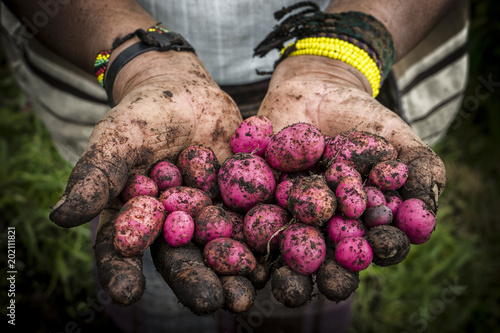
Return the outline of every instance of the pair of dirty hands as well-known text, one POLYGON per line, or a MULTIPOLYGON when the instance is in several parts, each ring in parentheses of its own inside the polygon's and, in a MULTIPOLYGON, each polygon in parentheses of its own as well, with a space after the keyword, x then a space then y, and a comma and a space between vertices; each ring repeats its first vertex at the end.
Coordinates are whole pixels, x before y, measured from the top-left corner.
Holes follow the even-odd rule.
MULTIPOLYGON (((137 280, 142 274, 142 257, 122 258, 112 248, 112 224, 122 203, 117 198, 131 172, 144 171, 156 161, 166 158, 173 161, 182 149, 193 144, 202 144, 213 149, 221 163, 232 154, 229 143, 232 135, 242 119, 236 104, 219 88, 198 58, 192 52, 163 52, 149 52, 134 60, 121 71, 115 83, 114 97, 117 104, 95 127, 83 155, 71 173, 65 193, 52 210, 50 217, 56 224, 66 227, 75 227, 91 220, 100 214, 100 220, 95 248, 100 279, 104 288, 118 304, 129 304, 141 296, 145 285, 137 280)), ((267 95, 262 103, 258 114, 270 118, 275 132, 288 125, 299 122, 311 123, 321 130, 323 134, 331 136, 355 128, 383 136, 397 148, 400 160, 409 166, 409 178, 406 185, 405 196, 422 198, 433 210, 437 209, 437 198, 445 186, 445 168, 439 157, 423 143, 401 118, 373 99, 369 83, 357 70, 339 61, 317 56, 299 56, 286 59, 278 65, 272 77, 267 95)))

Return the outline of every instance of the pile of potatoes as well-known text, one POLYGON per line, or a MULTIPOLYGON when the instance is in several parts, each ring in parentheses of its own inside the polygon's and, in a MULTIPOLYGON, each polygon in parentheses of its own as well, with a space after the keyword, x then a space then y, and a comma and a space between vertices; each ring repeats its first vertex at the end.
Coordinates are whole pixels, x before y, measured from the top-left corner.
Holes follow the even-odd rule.
POLYGON ((124 256, 136 256, 151 246, 156 267, 182 303, 197 314, 208 314, 222 308, 234 313, 244 313, 252 306, 256 291, 270 283, 273 296, 287 307, 300 307, 311 299, 315 282, 320 293, 330 300, 337 302, 347 299, 359 286, 359 272, 373 263, 382 266, 396 265, 406 258, 412 244, 422 244, 430 238, 435 226, 436 218, 420 199, 403 200, 398 192, 408 179, 408 167, 399 161, 396 149, 383 137, 354 130, 331 137, 324 136, 314 125, 299 123, 288 126, 275 135, 269 118, 254 116, 243 121, 232 137, 231 146, 234 154, 220 165, 211 149, 198 144, 182 150, 176 161, 159 161, 144 175, 137 174, 130 177, 121 194, 125 203, 117 218, 114 235, 114 248, 124 256))

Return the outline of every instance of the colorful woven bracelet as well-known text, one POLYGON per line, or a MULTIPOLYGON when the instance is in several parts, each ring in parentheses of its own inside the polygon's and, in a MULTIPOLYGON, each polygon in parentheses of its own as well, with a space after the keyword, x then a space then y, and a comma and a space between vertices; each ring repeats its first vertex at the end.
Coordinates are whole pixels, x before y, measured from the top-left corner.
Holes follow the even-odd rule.
MULTIPOLYGON (((324 56, 343 58, 337 54, 350 53, 344 58, 354 63, 370 58, 374 61, 380 75, 380 84, 377 85, 376 72, 372 64, 365 69, 361 68, 364 74, 371 77, 370 81, 375 96, 387 76, 394 61, 395 55, 394 43, 391 35, 385 26, 374 17, 363 12, 351 11, 339 13, 324 13, 317 3, 309 1, 303 1, 288 7, 285 7, 274 13, 275 18, 281 21, 254 50, 254 56, 262 57, 274 49, 283 50, 281 57, 275 63, 275 67, 289 55, 312 54, 320 53, 315 46, 309 45, 301 50, 297 50, 294 43, 285 48, 286 43, 291 40, 302 41, 317 37, 326 37, 332 39, 331 43, 341 45, 340 40, 346 42, 342 47, 332 49, 332 53, 320 52, 324 56)), ((267 74, 273 73, 268 71, 258 71, 258 73, 267 74)), ((323 44, 329 45, 330 43, 325 41, 323 44)), ((371 62, 367 60, 366 64, 371 62)))
MULTIPOLYGON (((133 37, 137 35, 137 29, 135 32, 125 36, 124 38, 119 38, 114 41, 112 49, 106 50, 99 52, 94 63, 94 72, 100 85, 104 88, 104 79, 105 73, 107 69, 110 56, 112 51, 122 44, 124 42, 133 37)), ((156 25, 151 27, 146 31, 151 32, 155 31, 161 34, 168 33, 168 30, 158 26, 156 25)))
POLYGON ((287 56, 308 55, 314 55, 327 57, 333 59, 339 60, 353 66, 361 72, 368 80, 371 86, 374 98, 378 95, 382 80, 379 67, 373 57, 365 50, 349 42, 337 38, 321 37, 310 37, 301 39, 294 43, 282 49, 281 54, 287 54, 287 56))

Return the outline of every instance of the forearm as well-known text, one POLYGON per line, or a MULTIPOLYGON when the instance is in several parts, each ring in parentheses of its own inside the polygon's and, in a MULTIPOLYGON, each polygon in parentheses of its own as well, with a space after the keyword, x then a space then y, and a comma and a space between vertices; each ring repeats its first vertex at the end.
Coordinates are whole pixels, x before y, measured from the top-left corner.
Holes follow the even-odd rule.
POLYGON ((405 1, 383 0, 332 0, 326 11, 326 12, 335 13, 347 11, 360 11, 371 15, 383 23, 391 34, 394 42, 396 54, 396 61, 408 53, 432 28, 439 20, 452 4, 455 0, 409 0, 405 1))
POLYGON ((134 0, 72 0, 64 5, 57 1, 51 2, 35 0, 3 0, 18 17, 33 21, 34 16, 46 13, 48 18, 43 26, 37 26, 36 38, 55 52, 88 72, 93 73, 93 66, 97 53, 103 50, 111 48, 113 41, 118 37, 122 37, 140 28, 144 29, 155 24, 156 20, 152 17, 134 0), (44 8, 39 4, 51 4, 50 9, 44 8))

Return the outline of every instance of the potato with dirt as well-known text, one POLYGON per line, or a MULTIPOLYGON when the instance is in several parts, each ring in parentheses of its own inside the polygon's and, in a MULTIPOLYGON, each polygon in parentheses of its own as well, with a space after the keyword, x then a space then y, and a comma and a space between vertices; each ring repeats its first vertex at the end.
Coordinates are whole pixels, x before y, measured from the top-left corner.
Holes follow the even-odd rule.
POLYGON ((283 208, 279 206, 270 204, 259 204, 248 211, 244 218, 244 233, 246 242, 253 251, 257 253, 267 253, 278 249, 280 233, 291 219, 291 215, 283 208))
POLYGON ((382 225, 371 228, 366 234, 366 238, 368 242, 373 250, 373 263, 382 267, 400 264, 407 256, 411 247, 410 240, 403 231, 391 225, 382 225))
POLYGON ((186 186, 199 189, 206 193, 211 199, 215 198, 219 193, 219 189, 217 181, 217 175, 220 168, 220 164, 211 148, 200 145, 193 145, 184 149, 177 158, 177 166, 181 172, 183 184, 186 186))
POLYGON ((320 266, 326 254, 326 245, 324 237, 318 229, 312 226, 300 223, 294 223, 286 228, 281 234, 279 248, 282 255, 286 263, 296 272, 305 275, 309 275, 315 272, 320 266))
POLYGON ((304 177, 295 180, 289 192, 288 201, 288 208, 292 215, 301 222, 310 225, 320 227, 333 216, 337 207, 337 200, 335 195, 328 186, 323 176, 315 175, 304 177))
POLYGON ((247 275, 256 267, 256 261, 255 257, 247 245, 227 237, 222 237, 220 238, 216 238, 208 242, 203 249, 203 256, 206 263, 213 271, 220 275, 247 275))
POLYGON ((114 236, 113 243, 117 251, 122 255, 126 257, 139 255, 145 251, 160 234, 166 217, 166 212, 164 206, 156 197, 145 195, 140 195, 129 200, 120 210, 114 225, 114 236))
POLYGON ((245 153, 238 153, 225 160, 220 169, 218 176, 218 181, 223 201, 229 208, 237 212, 245 213, 255 206, 260 203, 269 203, 273 200, 276 182, 273 172, 264 159, 256 155, 245 153))
POLYGON ((360 280, 358 272, 347 269, 341 266, 335 259, 333 254, 329 253, 316 273, 316 281, 319 292, 331 301, 338 302, 348 299, 354 291, 358 288, 360 280))
POLYGON ((302 306, 311 299, 313 290, 313 281, 311 275, 304 275, 295 271, 287 265, 285 265, 273 270, 270 282, 271 282, 271 290, 273 295, 276 299, 278 301, 289 308, 296 308, 302 306))
POLYGON ((318 128, 308 123, 295 123, 282 129, 275 135, 271 139, 265 151, 265 158, 267 162, 272 168, 282 172, 292 172, 306 170, 315 165, 322 157, 325 146, 325 142, 324 137, 321 133, 318 128))

